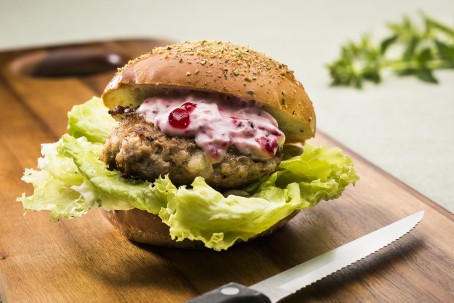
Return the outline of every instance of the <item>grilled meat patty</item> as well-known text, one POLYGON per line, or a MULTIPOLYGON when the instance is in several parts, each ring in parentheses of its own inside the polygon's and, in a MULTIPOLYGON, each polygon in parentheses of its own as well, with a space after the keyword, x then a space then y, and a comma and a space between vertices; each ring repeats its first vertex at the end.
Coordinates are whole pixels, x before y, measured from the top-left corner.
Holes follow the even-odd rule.
POLYGON ((127 178, 153 181, 157 178, 168 174, 173 183, 177 185, 190 185, 197 176, 204 177, 208 184, 218 189, 238 189, 246 186, 275 171, 280 163, 283 151, 279 150, 273 158, 263 161, 253 160, 250 156, 239 154, 234 147, 229 148, 226 156, 222 162, 213 164, 205 154, 196 144, 192 138, 172 137, 166 135, 151 124, 145 121, 143 117, 132 110, 120 107, 110 113, 121 124, 112 131, 104 147, 101 160, 105 162, 111 170, 117 169, 127 178))

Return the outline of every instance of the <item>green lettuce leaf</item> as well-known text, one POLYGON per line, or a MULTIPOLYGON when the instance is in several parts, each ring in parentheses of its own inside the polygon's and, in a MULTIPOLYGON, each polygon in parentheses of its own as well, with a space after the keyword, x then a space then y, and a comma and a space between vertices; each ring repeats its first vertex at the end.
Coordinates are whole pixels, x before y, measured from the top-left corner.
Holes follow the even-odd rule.
POLYGON ((26 169, 22 180, 33 185, 34 189, 34 194, 28 197, 23 194, 18 200, 22 202, 25 210, 36 210, 34 211, 46 210, 50 211, 50 219, 53 221, 63 218, 79 217, 87 213, 91 207, 79 193, 70 187, 77 186, 83 183, 85 179, 80 173, 77 167, 72 160, 58 154, 57 149, 59 142, 52 144, 42 144, 42 153, 44 157, 39 159, 38 164, 39 170, 26 169))
POLYGON ((245 241, 258 235, 295 211, 314 206, 321 201, 337 198, 347 185, 355 183, 358 179, 352 161, 337 148, 318 147, 307 144, 302 154, 283 161, 275 173, 242 190, 247 196, 231 194, 224 195, 206 184, 204 179, 200 177, 196 178, 191 186, 176 187, 166 175, 153 182, 126 180, 116 171, 109 171, 99 157, 109 129, 116 125, 99 98, 94 98, 89 101, 74 108, 69 114, 70 119, 67 133, 56 143, 43 145, 42 151, 43 157, 38 160, 38 170, 26 170, 22 179, 34 186, 34 194, 28 197, 24 195, 18 199, 23 205, 25 210, 49 210, 51 220, 83 216, 91 209, 101 208, 108 210, 137 208, 158 215, 169 228, 171 237, 179 242, 185 239, 202 241, 206 246, 215 250, 227 249, 239 240, 245 241))
POLYGON ((69 134, 77 138, 80 137, 86 137, 88 141, 95 143, 105 143, 107 136, 110 132, 117 124, 117 123, 109 114, 107 109, 100 98, 94 97, 83 104, 74 106, 68 114, 68 126, 67 130, 69 134))
POLYGON ((125 179, 121 177, 118 171, 112 171, 108 170, 105 164, 99 158, 102 147, 100 144, 94 144, 87 141, 85 137, 75 138, 69 135, 63 135, 61 139, 61 144, 58 149, 61 154, 71 159, 85 179, 91 186, 85 190, 92 190, 98 197, 98 205, 107 210, 136 208, 157 214, 162 207, 165 206, 169 194, 176 189, 167 177, 165 180, 159 180, 152 183, 144 181, 138 181, 125 179))

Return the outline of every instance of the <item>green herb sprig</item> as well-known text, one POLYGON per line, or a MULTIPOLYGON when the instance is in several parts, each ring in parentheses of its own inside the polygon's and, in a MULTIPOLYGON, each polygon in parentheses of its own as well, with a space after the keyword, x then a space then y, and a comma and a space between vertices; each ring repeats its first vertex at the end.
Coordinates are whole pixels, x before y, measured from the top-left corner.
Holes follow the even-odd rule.
POLYGON ((352 86, 361 89, 365 81, 370 81, 374 83, 380 83, 383 70, 389 70, 400 76, 414 76, 423 81, 431 83, 439 83, 434 74, 434 70, 445 69, 454 69, 454 27, 450 27, 428 16, 422 15, 423 26, 418 26, 406 16, 400 23, 392 23, 388 25, 391 34, 377 43, 373 42, 370 35, 363 35, 358 43, 351 41, 341 47, 339 58, 327 66, 332 79, 331 86, 352 86))

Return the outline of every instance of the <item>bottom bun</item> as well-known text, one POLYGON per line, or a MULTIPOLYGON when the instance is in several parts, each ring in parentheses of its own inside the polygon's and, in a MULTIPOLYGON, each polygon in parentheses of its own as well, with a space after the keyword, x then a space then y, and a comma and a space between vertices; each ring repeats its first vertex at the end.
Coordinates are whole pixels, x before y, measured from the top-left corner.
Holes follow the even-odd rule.
MULTIPOLYGON (((131 241, 157 246, 163 246, 181 248, 201 248, 205 247, 202 241, 193 241, 186 239, 182 241, 178 241, 172 240, 169 234, 169 227, 163 222, 159 216, 138 209, 124 210, 119 210, 107 211, 100 209, 101 212, 106 219, 122 234, 131 241)), ((283 226, 299 212, 296 211, 278 222, 273 226, 255 237, 254 238, 268 235, 283 226)), ((240 242, 241 240, 236 241, 240 242)))
POLYGON ((186 239, 182 241, 178 241, 172 240, 169 234, 169 227, 163 222, 159 216, 138 209, 124 210, 119 210, 107 211, 100 209, 101 212, 106 219, 123 235, 130 240, 141 243, 157 246, 163 246, 183 248, 198 248, 204 247, 203 243, 199 241, 191 241, 186 239))

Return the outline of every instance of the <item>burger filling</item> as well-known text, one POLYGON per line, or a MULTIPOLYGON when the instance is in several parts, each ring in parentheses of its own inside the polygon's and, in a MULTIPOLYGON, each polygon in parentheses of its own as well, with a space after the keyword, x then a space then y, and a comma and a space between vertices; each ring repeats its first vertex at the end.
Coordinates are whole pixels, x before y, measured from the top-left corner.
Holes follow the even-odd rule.
POLYGON ((248 155, 255 160, 266 160, 274 157, 278 148, 282 146, 285 140, 285 136, 278 128, 276 120, 268 113, 250 101, 232 100, 237 98, 220 94, 196 94, 181 95, 177 94, 153 97, 144 101, 138 109, 138 113, 144 116, 146 121, 153 124, 165 134, 171 136, 194 138, 195 142, 207 155, 212 163, 219 163, 224 159, 228 148, 233 147, 237 149, 240 154, 248 155))
POLYGON ((198 176, 204 177, 207 183, 218 189, 240 188, 257 181, 275 171, 279 165, 282 157, 282 146, 285 140, 284 134, 278 129, 276 120, 264 110, 255 106, 252 101, 248 102, 234 99, 234 97, 218 94, 206 94, 199 93, 183 94, 173 93, 152 97, 144 101, 140 107, 132 109, 118 107, 110 114, 122 123, 112 131, 105 145, 101 159, 108 164, 109 168, 121 171, 124 177, 154 181, 157 178, 168 174, 173 183, 180 185, 189 185, 198 176))

